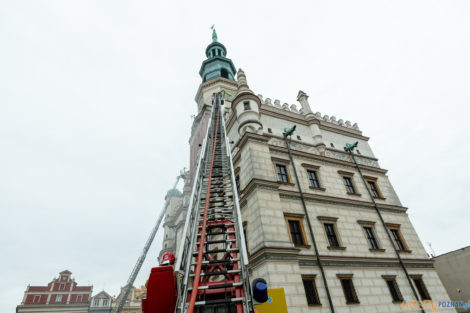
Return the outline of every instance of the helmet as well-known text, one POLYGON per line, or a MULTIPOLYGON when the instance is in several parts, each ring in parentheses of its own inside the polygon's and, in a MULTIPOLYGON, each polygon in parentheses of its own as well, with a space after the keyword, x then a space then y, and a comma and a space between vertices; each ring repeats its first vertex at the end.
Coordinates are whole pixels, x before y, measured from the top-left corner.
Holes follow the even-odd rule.
POLYGON ((174 254, 172 252, 168 251, 162 255, 162 260, 161 264, 164 265, 170 264, 174 264, 175 258, 174 254))

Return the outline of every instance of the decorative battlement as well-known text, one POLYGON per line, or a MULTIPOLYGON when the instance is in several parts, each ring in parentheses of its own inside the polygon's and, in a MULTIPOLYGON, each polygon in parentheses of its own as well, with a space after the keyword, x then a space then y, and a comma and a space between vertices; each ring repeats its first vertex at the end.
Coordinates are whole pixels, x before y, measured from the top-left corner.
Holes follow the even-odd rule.
MULTIPOLYGON (((287 103, 281 104, 280 100, 276 99, 272 102, 271 98, 263 99, 263 95, 259 94, 258 93, 258 97, 264 105, 275 107, 286 111, 295 113, 305 115, 305 111, 304 113, 301 107, 299 110, 295 104, 290 105, 287 103)), ((342 118, 337 120, 335 116, 323 115, 319 112, 313 114, 317 119, 350 129, 359 130, 358 124, 356 123, 352 124, 349 120, 344 121, 342 118)))

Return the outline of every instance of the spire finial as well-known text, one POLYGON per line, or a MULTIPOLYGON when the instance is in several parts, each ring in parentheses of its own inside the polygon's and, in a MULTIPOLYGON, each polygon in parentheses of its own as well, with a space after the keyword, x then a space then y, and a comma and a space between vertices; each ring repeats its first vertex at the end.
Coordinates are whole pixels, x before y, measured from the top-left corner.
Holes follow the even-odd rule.
POLYGON ((212 34, 212 38, 213 42, 217 42, 217 34, 215 28, 215 24, 211 26, 212 32, 213 30, 212 34))

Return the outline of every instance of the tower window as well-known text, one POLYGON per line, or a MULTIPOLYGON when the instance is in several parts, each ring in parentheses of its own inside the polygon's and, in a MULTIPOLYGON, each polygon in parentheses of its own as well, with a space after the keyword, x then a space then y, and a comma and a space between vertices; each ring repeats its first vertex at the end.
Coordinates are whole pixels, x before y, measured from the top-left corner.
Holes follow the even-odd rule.
POLYGON ((288 230, 289 236, 291 240, 292 243, 296 246, 306 246, 307 242, 305 232, 303 226, 303 220, 304 216, 300 214, 288 213, 284 213, 284 216, 288 230))
POLYGON ((287 183, 289 182, 287 172, 287 170, 285 165, 276 164, 277 173, 278 177, 278 181, 283 183, 287 183))
POLYGON ((380 198, 380 196, 376 183, 373 181, 369 181, 367 182, 370 188, 372 194, 374 198, 380 198))
POLYGON ((307 170, 308 177, 310 182, 310 186, 316 188, 320 188, 320 186, 317 175, 315 171, 307 170))
POLYGON ((400 291, 395 278, 397 276, 391 275, 382 275, 382 278, 384 278, 390 292, 392 299, 393 302, 402 302, 403 300, 403 298, 400 291))
POLYGON ((318 295, 318 294, 315 282, 315 276, 302 276, 302 279, 306 297, 308 305, 321 305, 318 295))
POLYGON ((298 220, 289 220, 288 222, 292 240, 295 246, 296 245, 301 245, 305 244, 303 242, 302 235, 299 222, 298 220))
POLYGON ((251 109, 249 101, 245 101, 243 104, 244 106, 244 110, 250 110, 251 109))
POLYGON ((221 71, 221 77, 229 79, 228 78, 228 71, 226 69, 222 68, 221 71))
POLYGON ((344 183, 345 185, 348 193, 353 194, 355 193, 355 190, 352 182, 351 177, 347 177, 345 176, 343 177, 344 183))
POLYGON ((431 300, 431 298, 429 294, 422 278, 421 275, 419 275, 412 277, 412 278, 415 284, 419 294, 422 301, 425 300, 431 300))
POLYGON ((327 237, 330 247, 340 247, 338 239, 335 231, 334 224, 330 223, 325 223, 324 226, 327 237))
POLYGON ((379 249, 379 247, 373 231, 372 227, 368 226, 364 226, 363 228, 365 232, 367 240, 368 240, 370 247, 370 248, 375 250, 379 249))
POLYGON ((356 304, 360 303, 357 296, 352 279, 352 274, 348 275, 337 275, 341 282, 341 284, 346 301, 346 304, 356 304))

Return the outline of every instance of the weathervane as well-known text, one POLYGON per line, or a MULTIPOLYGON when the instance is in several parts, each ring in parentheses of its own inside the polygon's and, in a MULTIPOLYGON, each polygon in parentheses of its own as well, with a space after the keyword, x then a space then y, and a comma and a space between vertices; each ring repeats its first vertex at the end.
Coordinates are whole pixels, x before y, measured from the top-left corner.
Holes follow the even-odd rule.
POLYGON ((211 27, 212 31, 213 31, 212 34, 212 38, 213 42, 217 42, 217 36, 215 28, 215 24, 214 23, 211 27))

